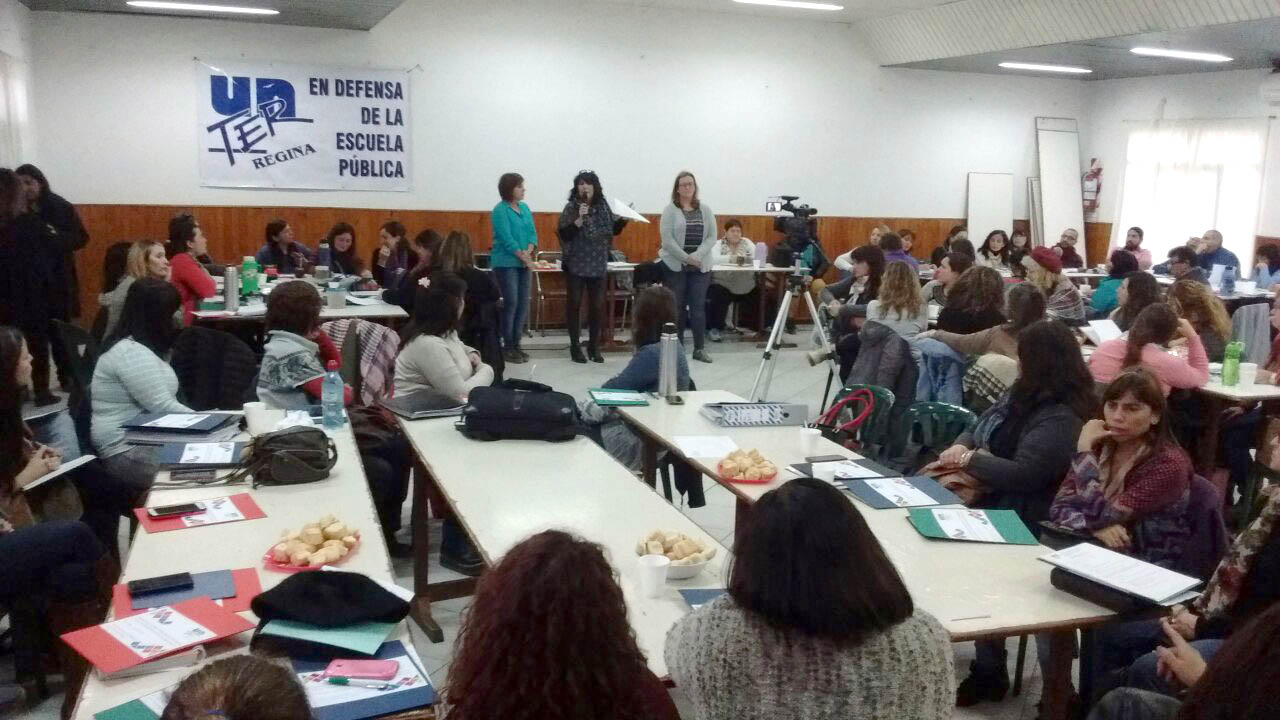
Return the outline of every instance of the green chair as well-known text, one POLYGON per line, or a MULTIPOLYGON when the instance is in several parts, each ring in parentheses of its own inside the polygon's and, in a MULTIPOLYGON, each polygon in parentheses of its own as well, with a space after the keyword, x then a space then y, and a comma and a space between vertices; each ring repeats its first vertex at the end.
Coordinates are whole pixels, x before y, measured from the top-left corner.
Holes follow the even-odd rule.
MULTIPOLYGON (((891 410, 895 400, 894 392, 885 387, 867 384, 851 384, 841 389, 834 399, 833 404, 837 404, 851 393, 860 390, 868 390, 874 398, 874 405, 871 412, 866 419, 856 430, 854 438, 873 459, 880 460, 887 456, 887 444, 890 427, 891 410)), ((849 416, 846 421, 853 418, 849 416)))
POLYGON ((908 407, 901 418, 899 426, 891 438, 892 444, 890 456, 901 471, 913 471, 923 463, 935 459, 940 452, 950 446, 959 435, 977 424, 977 416, 967 408, 943 402, 917 402, 908 407))

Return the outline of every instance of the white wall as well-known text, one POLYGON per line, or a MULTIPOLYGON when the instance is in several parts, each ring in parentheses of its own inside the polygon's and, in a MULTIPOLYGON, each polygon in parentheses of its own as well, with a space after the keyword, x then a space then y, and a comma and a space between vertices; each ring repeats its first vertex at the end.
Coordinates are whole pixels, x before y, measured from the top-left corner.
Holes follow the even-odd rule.
MULTIPOLYGON (((1278 113, 1263 106, 1259 88, 1269 70, 1242 70, 1089 82, 1090 95, 1082 149, 1082 161, 1087 165, 1089 157, 1099 157, 1104 169, 1103 185, 1098 216, 1100 221, 1111 222, 1118 214, 1117 200, 1126 154, 1129 131, 1143 127, 1143 121, 1163 119, 1257 118, 1278 113)), ((1272 119, 1258 234, 1280 236, 1280 125, 1272 119)), ((1189 229, 1189 234, 1197 234, 1205 228, 1189 229)))
POLYGON ((0 165, 16 165, 33 155, 35 151, 35 134, 30 118, 31 99, 29 90, 31 81, 30 62, 33 44, 32 37, 31 13, 28 8, 16 0, 0 0, 0 51, 11 58, 4 71, 10 84, 0 90, 0 112, 5 114, 0 120, 3 137, 0 137, 0 165))
POLYGON ((42 138, 38 161, 61 191, 76 202, 184 204, 318 205, 476 210, 493 207, 498 175, 511 169, 525 174, 531 205, 538 210, 559 209, 574 172, 587 167, 600 173, 607 191, 637 202, 638 209, 655 213, 667 201, 675 171, 687 168, 698 174, 704 200, 718 212, 759 213, 770 194, 796 193, 828 215, 932 217, 963 217, 968 171, 1015 173, 1015 215, 1025 217, 1025 179, 1035 168, 1034 116, 1084 117, 1088 85, 1077 81, 877 68, 847 25, 605 3, 410 0, 369 33, 281 27, 248 23, 72 13, 35 13, 35 114, 42 138), (288 192, 209 189, 198 187, 193 56, 377 67, 423 67, 412 75, 414 186, 412 193, 288 192))

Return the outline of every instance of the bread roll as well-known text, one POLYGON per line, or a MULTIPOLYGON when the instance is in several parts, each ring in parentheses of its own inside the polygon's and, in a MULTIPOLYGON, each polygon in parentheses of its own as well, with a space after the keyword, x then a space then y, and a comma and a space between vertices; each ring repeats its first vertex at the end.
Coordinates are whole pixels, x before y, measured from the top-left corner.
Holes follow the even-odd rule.
POLYGON ((322 532, 324 539, 340 539, 350 534, 345 524, 338 522, 334 522, 324 527, 322 532))
POLYGON ((753 466, 744 473, 743 479, 750 481, 755 480, 759 480, 761 477, 761 473, 757 468, 753 466))
POLYGON ((342 543, 349 549, 353 548, 358 542, 358 538, 352 535, 347 536, 342 538, 342 543))
POLYGON ((311 553, 305 550, 295 550, 290 557, 290 563, 295 566, 306 566, 311 553))
POLYGON ((660 555, 666 552, 661 542, 651 540, 646 543, 646 554, 651 554, 660 555))
POLYGON ((675 553, 678 558, 683 558, 694 553, 698 552, 698 545, 691 540, 685 539, 675 545, 672 551, 675 553))
POLYGON ((706 547, 702 552, 704 559, 709 561, 715 557, 717 550, 714 546, 706 547))
POLYGON ((336 522, 337 522, 337 518, 331 514, 327 514, 319 520, 317 524, 321 527, 326 527, 336 522))
POLYGON ((272 559, 278 563, 284 563, 288 562, 290 558, 289 551, 289 546, 285 543, 280 543, 272 548, 272 559))
POLYGON ((323 533, 319 527, 307 527, 301 534, 301 540, 306 543, 313 546, 318 546, 322 544, 325 538, 323 533))

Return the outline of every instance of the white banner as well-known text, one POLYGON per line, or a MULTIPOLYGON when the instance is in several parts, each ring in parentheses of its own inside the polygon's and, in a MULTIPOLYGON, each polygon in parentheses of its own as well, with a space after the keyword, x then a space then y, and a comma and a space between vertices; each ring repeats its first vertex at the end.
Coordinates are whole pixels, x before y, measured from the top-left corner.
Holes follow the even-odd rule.
POLYGON ((411 189, 408 71, 316 67, 281 64, 211 63, 197 62, 200 181, 203 186, 387 191, 407 191, 411 189))

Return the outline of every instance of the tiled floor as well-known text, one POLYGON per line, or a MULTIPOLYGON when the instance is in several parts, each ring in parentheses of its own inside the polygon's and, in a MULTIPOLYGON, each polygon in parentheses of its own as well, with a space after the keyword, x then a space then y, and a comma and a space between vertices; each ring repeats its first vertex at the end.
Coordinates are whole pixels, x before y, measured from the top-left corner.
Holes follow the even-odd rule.
MULTIPOLYGON (((626 353, 607 354, 603 366, 574 364, 569 360, 564 335, 532 338, 524 348, 533 356, 529 364, 508 366, 508 377, 532 378, 582 398, 587 390, 620 371, 629 359, 626 353)), ((691 361, 691 373, 699 388, 728 390, 745 397, 749 394, 764 351, 745 341, 707 345, 714 361, 711 365, 691 361)), ((827 375, 826 367, 811 368, 804 357, 809 338, 806 334, 789 339, 798 340, 800 347, 784 349, 779 353, 769 399, 809 404, 812 411, 820 404, 827 375)), ((433 644, 414 627, 413 640, 435 684, 442 687, 447 677, 454 641, 469 598, 433 603, 432 610, 445 635, 444 643, 433 644)), ((955 719, 984 718, 1018 720, 1034 718, 1041 685, 1032 642, 1026 661, 1024 691, 1020 697, 1008 697, 1005 702, 955 710, 955 719)), ((707 483, 707 505, 697 509, 681 508, 691 519, 728 546, 733 546, 734 502, 730 493, 714 483, 707 483)), ((964 677, 973 655, 972 642, 954 645, 958 680, 964 677)), ((61 696, 54 696, 23 717, 56 719, 61 696)), ((396 580, 405 587, 412 587, 413 570, 410 561, 395 561, 396 580)), ((434 553, 429 571, 433 581, 459 577, 440 566, 434 553)), ((672 693, 685 718, 694 716, 678 689, 672 693)), ((0 677, 12 677, 11 660, 7 657, 0 665, 0 677)), ((433 523, 431 547, 439 548, 439 523, 433 523)), ((1012 673, 1015 643, 1010 642, 1010 669, 1012 673)), ((407 504, 405 526, 409 527, 407 504)))

